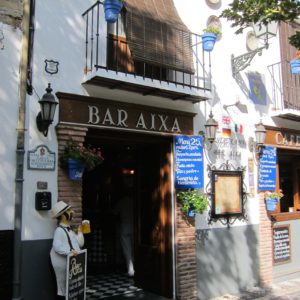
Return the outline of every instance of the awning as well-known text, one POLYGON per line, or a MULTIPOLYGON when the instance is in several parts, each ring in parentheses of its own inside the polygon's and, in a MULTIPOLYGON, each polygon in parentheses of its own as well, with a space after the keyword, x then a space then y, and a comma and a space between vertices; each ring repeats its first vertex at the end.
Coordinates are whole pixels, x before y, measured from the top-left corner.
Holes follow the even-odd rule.
POLYGON ((130 49, 134 60, 156 65, 188 73, 194 73, 193 67, 192 44, 192 38, 191 33, 182 21, 179 16, 172 0, 125 0, 125 7, 127 11, 126 16, 126 34, 130 49))

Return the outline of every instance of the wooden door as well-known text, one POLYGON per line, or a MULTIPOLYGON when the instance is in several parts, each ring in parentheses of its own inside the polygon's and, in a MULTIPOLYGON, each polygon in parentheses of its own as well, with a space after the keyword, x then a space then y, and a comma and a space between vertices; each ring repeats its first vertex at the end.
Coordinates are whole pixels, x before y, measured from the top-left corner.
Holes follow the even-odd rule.
POLYGON ((295 211, 300 211, 300 163, 299 159, 294 162, 293 173, 293 181, 294 199, 294 207, 295 211))
POLYGON ((170 155, 170 143, 165 145, 157 144, 149 145, 140 148, 137 157, 138 162, 137 187, 138 188, 135 209, 135 224, 135 284, 144 289, 163 296, 172 298, 172 245, 171 216, 171 178, 170 155))

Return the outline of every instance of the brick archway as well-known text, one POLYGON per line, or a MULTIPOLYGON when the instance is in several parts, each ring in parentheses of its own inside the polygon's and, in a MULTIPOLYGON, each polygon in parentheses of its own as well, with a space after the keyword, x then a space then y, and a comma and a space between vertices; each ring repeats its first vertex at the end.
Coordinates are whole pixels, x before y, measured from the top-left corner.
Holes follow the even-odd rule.
MULTIPOLYGON (((82 215, 82 181, 73 181, 68 178, 68 174, 66 169, 62 168, 58 165, 58 200, 61 200, 71 205, 75 213, 74 218, 74 223, 77 224, 81 223, 82 215)), ((58 160, 60 155, 63 151, 66 144, 69 139, 73 140, 80 143, 84 143, 85 139, 88 129, 87 127, 73 126, 62 125, 58 125, 56 128, 57 133, 58 149, 58 160)))
POLYGON ((188 222, 187 221, 180 209, 179 204, 176 209, 176 272, 177 282, 176 286, 177 294, 177 299, 182 300, 188 299, 193 300, 197 299, 197 271, 196 250, 195 225, 188 222))

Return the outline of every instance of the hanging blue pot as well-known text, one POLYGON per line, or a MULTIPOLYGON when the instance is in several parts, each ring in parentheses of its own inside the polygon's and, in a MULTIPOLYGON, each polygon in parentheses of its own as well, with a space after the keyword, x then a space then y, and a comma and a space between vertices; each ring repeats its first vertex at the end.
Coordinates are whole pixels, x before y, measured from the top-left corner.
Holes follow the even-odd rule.
POLYGON ((266 198, 265 200, 266 204, 266 207, 268 211, 272 211, 276 210, 277 205, 278 201, 277 199, 271 198, 266 198))
POLYGON ((81 161, 76 160, 72 159, 69 159, 68 162, 68 171, 69 179, 74 180, 81 180, 82 178, 83 173, 85 168, 85 164, 81 161))
POLYGON ((291 69, 291 73, 295 75, 298 74, 300 74, 300 60, 291 60, 290 63, 291 69))
POLYGON ((202 46, 204 51, 211 52, 213 50, 217 37, 218 36, 214 33, 204 33, 202 36, 202 46))
POLYGON ((195 210, 194 206, 191 206, 188 211, 187 214, 188 217, 194 217, 195 215, 194 208, 195 210))
POLYGON ((103 4, 105 13, 105 20, 109 23, 115 23, 117 20, 123 6, 123 4, 122 0, 105 0, 103 4))

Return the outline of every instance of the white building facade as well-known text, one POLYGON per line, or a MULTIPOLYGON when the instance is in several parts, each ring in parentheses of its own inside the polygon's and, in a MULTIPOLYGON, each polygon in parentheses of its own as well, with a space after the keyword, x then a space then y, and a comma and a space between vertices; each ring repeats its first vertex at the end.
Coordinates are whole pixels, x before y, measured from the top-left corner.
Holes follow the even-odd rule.
POLYGON ((253 35, 251 27, 239 36, 226 20, 218 17, 231 1, 196 1, 170 0, 150 1, 146 7, 138 1, 128 0, 116 24, 105 22, 102 1, 27 0, 22 3, 3 1, 4 10, 0 21, 1 97, 3 105, 0 114, 4 130, 0 139, 2 163, 0 167, 0 231, 6 251, 1 258, 12 278, 0 287, 8 299, 55 299, 55 288, 49 264, 49 254, 56 222, 51 217, 50 209, 59 199, 69 203, 75 210, 75 224, 86 218, 91 221, 92 233, 85 237, 88 251, 88 273, 106 271, 122 264, 113 207, 129 185, 134 201, 133 219, 134 235, 135 286, 170 299, 208 299, 225 294, 298 276, 300 264, 297 242, 300 203, 299 180, 300 135, 299 120, 299 75, 290 75, 287 62, 295 50, 287 45, 286 36, 297 27, 281 26, 276 36, 269 40, 269 47, 256 55, 245 69, 233 72, 239 55, 249 53, 264 45, 253 35), (190 219, 181 212, 175 184, 177 174, 175 136, 201 136, 211 111, 218 124, 215 140, 211 144, 204 135, 203 152, 203 184, 199 191, 207 194, 210 202, 208 210, 190 219), (75 181, 69 179, 67 170, 60 165, 59 159, 69 139, 101 149, 104 159, 103 164, 93 170, 84 172, 82 179, 75 181), (266 129, 266 139, 262 148, 272 150, 275 175, 270 178, 273 188, 263 189, 262 162, 255 146, 255 128, 260 121, 266 129), (37 129, 36 117, 40 111, 39 103, 49 83, 58 103, 54 120, 46 136, 37 129), (211 52, 203 51, 201 35, 208 25, 218 26, 222 32, 211 52), (266 210, 265 191, 282 189, 285 196, 272 212, 266 210), (22 20, 22 26, 6 20, 13 13, 12 20, 22 20), (284 249, 279 249, 281 233, 285 235, 284 249), (44 207, 39 200, 41 195, 46 197, 44 207))

